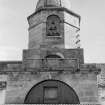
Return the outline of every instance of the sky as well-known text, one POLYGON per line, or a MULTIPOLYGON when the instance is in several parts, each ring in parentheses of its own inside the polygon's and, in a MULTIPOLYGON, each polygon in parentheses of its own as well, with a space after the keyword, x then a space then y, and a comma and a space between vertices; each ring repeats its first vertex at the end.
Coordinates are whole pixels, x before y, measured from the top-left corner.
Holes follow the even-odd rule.
MULTIPOLYGON (((27 17, 35 11, 36 5, 37 0, 0 0, 0 61, 22 60, 22 53, 23 49, 27 49, 28 47, 28 26, 27 17)), ((80 15, 81 17, 81 28, 80 35, 81 43, 81 47, 84 48, 84 52, 85 62, 88 63, 105 63, 105 10, 105 0, 70 0, 70 2, 71 10, 80 15)))

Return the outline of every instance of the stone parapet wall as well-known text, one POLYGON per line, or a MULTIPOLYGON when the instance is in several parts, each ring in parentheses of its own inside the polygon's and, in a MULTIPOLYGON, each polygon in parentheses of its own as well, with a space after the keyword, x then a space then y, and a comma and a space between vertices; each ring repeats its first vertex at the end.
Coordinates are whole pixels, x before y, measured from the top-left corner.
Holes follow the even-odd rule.
POLYGON ((5 71, 3 70, 8 71, 9 70, 20 71, 22 66, 22 61, 10 61, 6 62, 0 62, 0 71, 5 71))
MULTIPOLYGON (((36 60, 40 59, 39 60, 44 59, 47 57, 45 56, 51 55, 55 55, 59 54, 63 56, 64 59, 77 59, 78 60, 78 64, 84 64, 83 49, 67 49, 69 50, 65 49, 67 50, 63 49, 53 48, 49 48, 47 45, 46 47, 42 49, 39 49, 35 50, 37 49, 24 50, 23 57, 23 64, 27 64, 28 62, 32 65, 33 64, 35 68, 35 60, 36 60)), ((40 63, 37 63, 38 66, 40 63)))

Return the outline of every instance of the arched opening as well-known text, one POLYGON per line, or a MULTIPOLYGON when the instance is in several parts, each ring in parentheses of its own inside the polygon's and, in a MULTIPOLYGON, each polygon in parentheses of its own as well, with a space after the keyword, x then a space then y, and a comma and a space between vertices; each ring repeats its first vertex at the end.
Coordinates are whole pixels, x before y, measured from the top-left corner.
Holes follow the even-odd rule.
POLYGON ((46 58, 56 58, 60 59, 61 57, 59 55, 51 54, 52 55, 47 55, 46 58))
POLYGON ((49 55, 48 55, 45 57, 47 65, 47 66, 52 67, 58 67, 61 63, 63 58, 60 56, 55 54, 51 54, 49 55))
POLYGON ((27 104, 80 104, 79 98, 78 97, 76 93, 73 89, 73 88, 68 85, 65 83, 61 81, 57 80, 47 80, 40 82, 33 87, 32 88, 28 93, 25 99, 24 103, 27 104))
POLYGON ((60 36, 60 18, 56 15, 50 15, 49 17, 48 15, 46 26, 47 36, 60 36))

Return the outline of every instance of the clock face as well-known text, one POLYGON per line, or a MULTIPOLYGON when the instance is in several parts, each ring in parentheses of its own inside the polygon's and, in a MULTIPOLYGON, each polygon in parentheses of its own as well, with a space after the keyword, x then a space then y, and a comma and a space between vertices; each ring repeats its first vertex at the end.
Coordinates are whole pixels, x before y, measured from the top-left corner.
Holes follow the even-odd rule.
POLYGON ((60 36, 60 19, 56 16, 50 16, 49 18, 48 16, 47 25, 47 36, 60 36))

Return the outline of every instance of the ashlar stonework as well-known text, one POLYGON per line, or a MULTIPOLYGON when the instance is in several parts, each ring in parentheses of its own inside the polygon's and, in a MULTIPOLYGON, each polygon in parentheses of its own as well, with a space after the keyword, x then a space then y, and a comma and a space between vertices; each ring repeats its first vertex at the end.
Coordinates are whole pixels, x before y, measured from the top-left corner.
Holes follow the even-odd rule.
POLYGON ((79 37, 80 37, 79 33, 80 29, 80 23, 81 17, 77 14, 70 10, 69 9, 66 4, 67 0, 39 0, 34 13, 28 17, 29 29, 29 42, 28 49, 23 50, 23 57, 22 61, 14 62, 0 62, 0 94, 5 93, 4 98, 4 103, 7 104, 97 104, 99 103, 98 98, 99 98, 98 93, 97 76, 100 72, 100 68, 95 65, 97 64, 85 64, 84 61, 84 53, 82 48, 80 48, 80 41, 79 37))

